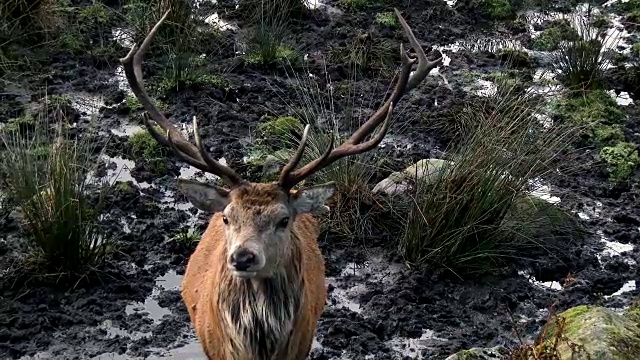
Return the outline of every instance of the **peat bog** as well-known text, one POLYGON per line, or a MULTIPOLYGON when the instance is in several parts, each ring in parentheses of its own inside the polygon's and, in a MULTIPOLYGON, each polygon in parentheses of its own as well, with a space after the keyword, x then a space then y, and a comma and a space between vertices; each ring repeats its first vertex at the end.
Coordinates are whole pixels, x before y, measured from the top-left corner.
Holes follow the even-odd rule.
MULTIPOLYGON (((334 113, 342 132, 349 121, 363 121, 381 105, 399 64, 398 45, 408 41, 392 18, 382 16, 398 8, 432 59, 442 54, 444 62, 398 104, 389 133, 374 155, 381 165, 367 181, 370 189, 394 171, 400 171, 422 159, 445 158, 456 136, 439 125, 471 103, 495 100, 505 77, 529 92, 541 92, 554 123, 579 112, 619 116, 594 130, 595 135, 581 136, 563 161, 575 164, 571 170, 541 181, 531 189, 535 198, 564 212, 582 229, 548 244, 501 259, 480 272, 466 273, 443 266, 407 267, 396 243, 403 233, 394 226, 348 237, 326 228, 319 240, 326 260, 329 300, 319 324, 311 359, 442 359, 466 348, 503 346, 509 349, 536 339, 550 314, 588 303, 622 311, 638 299, 640 276, 640 194, 638 164, 631 161, 630 170, 613 171, 602 147, 640 143, 640 110, 637 89, 640 66, 640 42, 631 11, 614 1, 594 3, 604 18, 605 39, 600 54, 610 54, 597 91, 609 97, 591 109, 591 95, 557 104, 569 86, 561 81, 548 30, 556 17, 585 16, 586 6, 565 0, 544 9, 514 1, 444 0, 306 1, 302 14, 295 20, 275 64, 263 64, 248 47, 246 22, 233 1, 193 1, 193 8, 198 46, 195 63, 170 67, 163 47, 155 44, 145 60, 145 80, 162 104, 171 121, 191 133, 192 116, 197 116, 203 141, 211 154, 258 181, 266 165, 256 162, 259 125, 287 114, 304 121, 312 106, 325 108, 320 113, 334 113), (180 71, 198 67, 196 75, 175 75, 180 71), (498 8, 502 3, 519 5, 519 10, 498 8), (552 113, 573 106, 573 113, 552 113)), ((99 222, 105 237, 115 239, 115 251, 88 276, 68 283, 22 273, 30 237, 14 204, 4 201, 5 188, 0 215, 0 359, 204 359, 179 292, 181 275, 209 216, 195 209, 176 189, 176 177, 216 180, 177 160, 170 152, 145 143, 142 109, 132 99, 118 59, 126 55, 134 39, 139 42, 149 28, 135 34, 127 1, 64 1, 67 12, 78 12, 87 32, 82 44, 36 45, 16 40, 4 44, 0 86, 0 123, 4 129, 31 125, 19 121, 58 100, 58 108, 47 116, 67 118, 71 137, 91 136, 98 149, 91 157, 98 167, 90 176, 107 179, 114 184, 99 222), (99 3, 101 11, 85 10, 99 3)), ((273 142, 271 152, 286 146, 273 142)))

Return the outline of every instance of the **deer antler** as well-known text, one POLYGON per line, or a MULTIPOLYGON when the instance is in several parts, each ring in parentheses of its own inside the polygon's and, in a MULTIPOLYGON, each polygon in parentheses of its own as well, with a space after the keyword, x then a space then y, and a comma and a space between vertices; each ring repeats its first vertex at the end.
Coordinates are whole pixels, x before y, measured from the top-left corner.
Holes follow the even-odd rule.
POLYGON ((227 184, 233 188, 246 182, 234 170, 220 163, 214 159, 203 149, 198 130, 197 118, 193 117, 194 136, 196 143, 196 147, 183 137, 180 132, 158 109, 145 91, 142 79, 142 66, 143 58, 160 27, 172 10, 168 10, 148 34, 140 47, 134 44, 125 58, 119 59, 123 65, 126 78, 134 94, 151 118, 166 134, 161 134, 154 128, 148 118, 144 117, 145 126, 155 140, 163 145, 173 148, 177 155, 187 163, 203 171, 217 175, 227 184))
POLYGON ((410 58, 404 48, 403 44, 400 44, 400 51, 402 59, 402 64, 400 76, 390 97, 373 115, 342 144, 333 150, 333 135, 330 145, 325 153, 317 159, 294 171, 293 170, 301 159, 307 142, 309 124, 306 127, 298 149, 290 161, 282 170, 280 177, 279 184, 283 189, 288 190, 314 173, 326 167, 332 163, 344 157, 359 154, 370 150, 378 146, 388 131, 394 105, 401 99, 404 94, 409 92, 422 82, 429 72, 441 63, 442 57, 432 61, 428 61, 425 53, 412 31, 398 10, 394 9, 396 15, 415 53, 415 58, 410 58), (363 142, 366 137, 371 134, 382 122, 382 129, 368 141, 363 142), (415 72, 411 74, 411 68, 417 59, 417 66, 415 72))

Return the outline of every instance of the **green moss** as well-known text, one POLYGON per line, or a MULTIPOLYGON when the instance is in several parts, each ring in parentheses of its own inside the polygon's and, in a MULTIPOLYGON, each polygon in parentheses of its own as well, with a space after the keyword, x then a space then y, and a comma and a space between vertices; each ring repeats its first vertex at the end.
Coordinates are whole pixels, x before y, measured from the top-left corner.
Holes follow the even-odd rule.
POLYGON ((576 30, 565 20, 559 20, 554 22, 551 26, 544 30, 538 37, 533 40, 533 44, 532 46, 534 50, 543 51, 556 51, 562 41, 576 41, 580 39, 580 36, 576 30))
POLYGON ((286 139, 294 131, 299 129, 302 123, 296 118, 292 116, 283 116, 277 118, 268 120, 268 121, 258 124, 257 128, 258 136, 262 138, 271 140, 286 139))
POLYGON ((399 28, 399 23, 397 18, 394 12, 383 12, 381 13, 377 13, 375 18, 375 22, 378 24, 392 28, 396 29, 399 28))
POLYGON ((602 146, 616 143, 624 140, 625 138, 624 133, 620 125, 598 125, 593 128, 593 137, 596 143, 602 146))
POLYGON ((132 195, 136 193, 136 189, 132 186, 131 182, 126 182, 118 181, 115 186, 115 190, 119 193, 128 195, 132 195))
POLYGON ((481 5, 484 12, 489 18, 496 20, 502 20, 512 18, 515 14, 515 10, 510 0, 481 0, 481 5))
POLYGON ((76 32, 70 31, 68 32, 63 32, 58 39, 58 43, 61 48, 69 51, 73 53, 79 53, 86 50, 84 44, 83 40, 80 34, 76 32))
POLYGON ((260 52, 253 52, 249 54, 245 57, 245 61, 249 64, 254 65, 267 65, 276 62, 287 64, 288 63, 295 67, 301 61, 301 56, 299 52, 289 47, 283 45, 279 45, 276 50, 273 59, 270 59, 260 52))
MULTIPOLYGON (((128 140, 132 148, 132 156, 141 157, 147 160, 162 158, 167 155, 167 151, 164 146, 163 146, 156 141, 148 131, 142 131, 134 134, 128 140)), ((164 132, 158 127, 155 128, 161 133, 164 132)))
POLYGON ((458 355, 458 359, 461 360, 476 360, 481 359, 481 357, 476 350, 462 350, 458 355))
POLYGON ((626 180, 632 176, 640 163, 640 159, 636 145, 626 142, 619 142, 614 146, 603 147, 600 151, 600 157, 607 165, 607 169, 609 173, 610 180, 613 182, 617 182, 626 180))
POLYGON ((630 306, 626 313, 627 317, 634 322, 639 326, 640 326, 640 299, 638 299, 630 306))
POLYGON ((595 126, 601 124, 621 124, 625 117, 624 112, 618 109, 616 101, 606 92, 599 90, 580 93, 580 96, 575 96, 558 100, 552 106, 552 110, 558 115, 565 120, 580 125, 590 125, 595 126))
POLYGON ((365 9, 370 3, 372 1, 368 0, 339 0, 339 3, 342 7, 352 11, 356 11, 365 9))
POLYGON ((134 95, 130 95, 125 98, 125 103, 126 107, 132 111, 141 108, 141 105, 137 98, 138 97, 132 96, 134 95))
POLYGON ((97 23, 102 25, 110 22, 113 17, 114 13, 108 9, 105 5, 99 2, 94 2, 93 4, 83 8, 79 12, 79 19, 83 21, 87 21, 97 23))

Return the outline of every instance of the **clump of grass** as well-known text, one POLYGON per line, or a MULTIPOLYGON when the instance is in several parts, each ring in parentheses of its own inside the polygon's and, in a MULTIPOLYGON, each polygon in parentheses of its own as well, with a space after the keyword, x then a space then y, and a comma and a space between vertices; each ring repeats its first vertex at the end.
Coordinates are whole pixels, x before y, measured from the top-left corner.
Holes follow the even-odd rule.
POLYGON ((302 59, 301 55, 295 50, 285 45, 284 41, 288 34, 290 26, 290 20, 283 14, 271 14, 268 8, 264 8, 264 10, 255 22, 255 24, 251 30, 248 53, 245 59, 248 64, 257 65, 271 65, 275 64, 286 65, 294 68, 298 66, 302 59))
POLYGON ((638 154, 638 150, 636 145, 628 142, 620 141, 615 144, 617 145, 603 147, 600 151, 600 157, 607 165, 607 170, 609 174, 610 181, 615 182, 625 181, 634 175, 635 171, 640 163, 640 158, 638 154))
POLYGON ((605 42, 606 43, 618 40, 614 38, 607 38, 605 30, 595 28, 590 24, 588 19, 584 19, 580 18, 579 25, 580 38, 573 41, 564 42, 558 45, 558 51, 554 56, 554 67, 562 73, 560 78, 564 85, 573 90, 585 90, 601 88, 603 72, 611 61, 611 54, 603 51, 605 42))
POLYGON ((191 244, 199 242, 202 236, 202 232, 198 230, 189 228, 191 229, 181 229, 178 234, 177 234, 171 238, 170 237, 170 241, 174 241, 186 244, 191 244))
POLYGON ((0 161, 0 166, 4 175, 8 193, 14 204, 19 207, 31 245, 31 255, 24 268, 40 277, 49 275, 57 280, 64 275, 72 277, 85 275, 88 271, 103 263, 113 248, 113 240, 104 237, 98 223, 98 218, 106 203, 105 198, 111 188, 104 183, 95 182, 87 177, 96 166, 92 156, 97 153, 95 142, 88 136, 82 139, 71 138, 65 129, 64 123, 60 121, 54 134, 45 115, 37 120, 33 129, 23 132, 2 132, 2 140, 6 149, 0 161))
POLYGON ((158 95, 168 97, 172 94, 179 91, 190 87, 207 86, 225 90, 229 88, 228 82, 221 76, 208 72, 205 59, 198 56, 193 56, 187 53, 180 53, 169 50, 163 72, 155 88, 158 95))
POLYGON ((191 45, 189 40, 193 38, 196 26, 192 16, 192 1, 188 0, 154 0, 150 1, 138 0, 127 0, 123 8, 123 13, 127 22, 134 32, 134 39, 138 44, 145 38, 149 30, 157 23, 167 10, 172 9, 165 23, 159 31, 154 41, 162 45, 169 46, 181 49, 188 49, 191 45))
POLYGON ((37 34, 47 36, 49 32, 58 28, 62 25, 62 20, 59 11, 59 6, 62 2, 58 0, 34 0, 30 1, 20 0, 5 0, 0 5, 0 40, 4 41, 9 40, 13 37, 22 38, 28 37, 37 34))
POLYGON ((489 267, 496 264, 502 258, 518 254, 523 248, 536 245, 521 234, 525 234, 537 225, 533 219, 510 221, 512 217, 520 217, 518 213, 513 213, 535 180, 552 176, 560 162, 560 156, 570 147, 576 132, 573 126, 556 126, 546 129, 534 115, 544 107, 534 97, 501 94, 475 104, 469 104, 458 116, 458 122, 467 124, 466 133, 450 148, 450 162, 442 167, 439 176, 431 177, 428 182, 416 178, 410 201, 396 205, 407 221, 399 245, 400 252, 408 262, 416 266, 434 265, 467 270, 489 267))
POLYGON ((351 39, 349 39, 345 45, 332 48, 329 52, 328 56, 328 60, 335 63, 348 64, 349 68, 355 71, 372 72, 378 72, 390 69, 397 63, 399 56, 396 48, 391 44, 389 40, 373 36, 370 32, 362 32, 351 39))
MULTIPOLYGON (((339 189, 329 205, 331 209, 329 213, 320 214, 323 218, 321 222, 322 229, 336 235, 339 240, 350 243, 366 239, 371 242, 371 236, 390 226, 381 214, 386 211, 371 190, 370 182, 382 167, 385 157, 377 155, 375 151, 365 153, 340 159, 316 173, 304 183, 322 183, 334 181, 339 189)), ((334 137, 334 147, 346 140, 344 133, 339 130, 341 124, 350 124, 357 128, 360 119, 354 115, 354 109, 362 105, 357 103, 355 99, 363 99, 351 83, 347 87, 351 88, 341 96, 334 94, 334 86, 321 87, 313 78, 296 76, 295 83, 296 98, 292 103, 285 98, 281 98, 300 121, 297 130, 279 133, 279 141, 286 145, 272 155, 285 164, 291 157, 298 145, 300 135, 305 124, 311 124, 306 148, 300 163, 307 163, 322 156, 334 137)), ((367 88, 367 94, 372 90, 367 88)))

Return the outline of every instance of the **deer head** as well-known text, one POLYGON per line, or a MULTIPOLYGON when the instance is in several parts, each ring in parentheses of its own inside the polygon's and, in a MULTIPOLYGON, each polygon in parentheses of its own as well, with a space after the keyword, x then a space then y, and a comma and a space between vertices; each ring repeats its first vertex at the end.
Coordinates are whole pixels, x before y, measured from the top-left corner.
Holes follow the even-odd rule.
POLYGON ((334 148, 333 141, 321 157, 297 169, 306 145, 310 127, 306 125, 297 150, 287 164, 283 167, 278 181, 270 183, 252 183, 242 179, 234 170, 213 159, 203 148, 198 129, 198 125, 195 115, 193 121, 195 145, 186 140, 158 109, 145 91, 142 80, 142 64, 143 58, 159 28, 168 15, 168 10, 150 32, 139 48, 135 43, 126 57, 120 60, 124 67, 125 75, 132 90, 150 117, 166 134, 161 134, 153 126, 147 117, 144 118, 145 126, 156 141, 172 149, 185 162, 201 170, 219 176, 229 188, 225 188, 190 180, 178 179, 178 188, 198 209, 213 213, 223 213, 217 221, 222 221, 227 241, 227 264, 230 271, 239 277, 269 276, 285 258, 292 246, 292 227, 297 215, 318 212, 337 189, 334 183, 328 183, 293 191, 294 186, 339 159, 371 150, 381 142, 389 128, 393 107, 403 95, 417 86, 442 60, 428 61, 426 55, 399 11, 394 10, 415 53, 411 58, 400 43, 402 60, 400 76, 391 95, 375 113, 342 144, 334 148), (382 123, 381 129, 367 141, 366 139, 382 123), (416 71, 411 72, 412 65, 417 62, 416 71))

